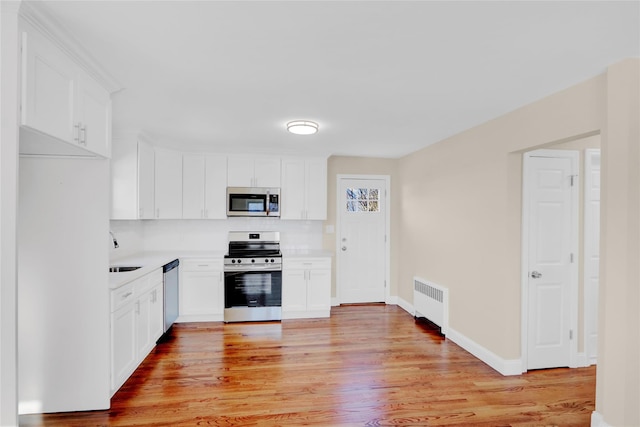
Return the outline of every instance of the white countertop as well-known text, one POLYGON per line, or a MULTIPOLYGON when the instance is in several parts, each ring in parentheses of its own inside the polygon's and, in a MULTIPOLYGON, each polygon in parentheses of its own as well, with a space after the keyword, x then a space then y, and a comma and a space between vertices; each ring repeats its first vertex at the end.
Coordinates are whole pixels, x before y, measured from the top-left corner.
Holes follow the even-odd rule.
MULTIPOLYGON (((128 272, 109 273, 109 285, 110 289, 115 289, 125 284, 137 279, 162 267, 175 259, 194 258, 214 258, 221 259, 225 256, 225 251, 181 251, 148 251, 135 253, 118 257, 113 257, 110 261, 110 266, 142 266, 139 269, 128 272)), ((283 250, 283 257, 288 258, 311 258, 332 257, 332 253, 324 250, 295 249, 297 250, 283 250)))
POLYGON ((313 258, 320 257, 324 258, 333 256, 332 252, 325 250, 320 250, 298 249, 283 249, 282 251, 283 257, 292 258, 313 258))
POLYGON ((185 258, 217 258, 222 259, 225 253, 222 251, 151 251, 147 252, 141 252, 110 259, 110 266, 142 266, 139 269, 128 272, 109 273, 109 285, 110 289, 115 289, 121 286, 147 274, 163 266, 176 259, 185 258))

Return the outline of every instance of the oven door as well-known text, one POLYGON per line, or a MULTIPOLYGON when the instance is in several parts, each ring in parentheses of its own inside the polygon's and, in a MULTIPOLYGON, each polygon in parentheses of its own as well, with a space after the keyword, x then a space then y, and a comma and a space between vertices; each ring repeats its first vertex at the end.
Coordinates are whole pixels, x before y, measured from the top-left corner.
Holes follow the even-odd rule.
POLYGON ((281 320, 282 284, 282 271, 244 271, 240 272, 225 272, 225 311, 224 318, 225 322, 244 321, 254 321, 281 320))

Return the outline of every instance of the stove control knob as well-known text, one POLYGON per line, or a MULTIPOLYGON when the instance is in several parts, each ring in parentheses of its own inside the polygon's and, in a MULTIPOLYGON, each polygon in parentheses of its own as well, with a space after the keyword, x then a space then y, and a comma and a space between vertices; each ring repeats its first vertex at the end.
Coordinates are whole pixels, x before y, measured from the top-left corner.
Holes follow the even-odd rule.
POLYGON ((231 262, 233 264, 237 261, 234 259, 232 259, 231 262))
POLYGON ((252 259, 251 262, 254 263, 255 263, 255 259, 252 259))
POLYGON ((268 263, 269 261, 269 259, 265 259, 265 263, 268 263))
POLYGON ((238 259, 240 260, 237 260, 238 263, 242 263, 242 260, 238 259))
POLYGON ((273 263, 276 261, 273 259, 271 259, 271 262, 273 263))

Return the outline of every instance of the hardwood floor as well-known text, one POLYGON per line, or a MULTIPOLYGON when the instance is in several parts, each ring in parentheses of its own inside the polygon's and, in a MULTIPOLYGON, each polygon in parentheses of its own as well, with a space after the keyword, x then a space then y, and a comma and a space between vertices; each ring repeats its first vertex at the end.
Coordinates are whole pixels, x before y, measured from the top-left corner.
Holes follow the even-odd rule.
POLYGON ((446 340, 396 306, 335 306, 330 319, 291 320, 278 323, 225 324, 221 323, 177 324, 164 342, 160 343, 113 398, 111 410, 102 411, 20 416, 20 426, 347 426, 589 426, 595 400, 595 367, 533 371, 520 376, 503 377, 450 341, 446 340))

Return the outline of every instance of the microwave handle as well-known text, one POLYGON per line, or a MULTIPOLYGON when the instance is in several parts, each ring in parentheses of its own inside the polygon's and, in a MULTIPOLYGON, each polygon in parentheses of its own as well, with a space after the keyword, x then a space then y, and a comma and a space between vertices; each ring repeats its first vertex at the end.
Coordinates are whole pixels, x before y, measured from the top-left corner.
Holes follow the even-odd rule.
POLYGON ((269 212, 270 204, 270 194, 269 190, 267 190, 266 195, 265 205, 266 211, 266 216, 269 216, 270 210, 269 212))

